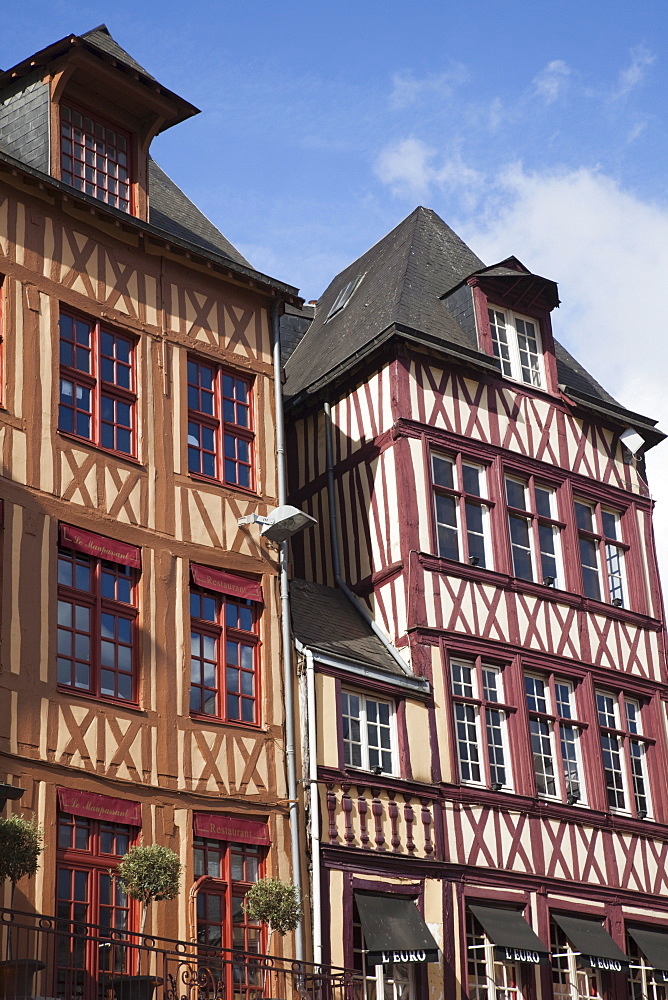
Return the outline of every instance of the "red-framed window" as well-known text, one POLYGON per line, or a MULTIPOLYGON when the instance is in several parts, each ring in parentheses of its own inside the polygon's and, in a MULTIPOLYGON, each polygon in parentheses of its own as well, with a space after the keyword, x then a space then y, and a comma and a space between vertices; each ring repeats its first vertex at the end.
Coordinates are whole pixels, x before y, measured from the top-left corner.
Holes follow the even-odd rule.
POLYGON ((130 337, 102 326, 97 322, 61 310, 60 317, 60 394, 58 429, 105 448, 129 456, 136 455, 136 398, 135 343, 130 337))
POLYGON ((648 752, 654 741, 644 733, 646 712, 640 699, 621 693, 598 689, 595 693, 597 714, 600 733, 600 744, 608 807, 612 812, 627 813, 642 819, 652 816, 652 808, 647 761, 648 752))
MULTIPOLYGON (((417 970, 415 964, 408 962, 396 961, 378 965, 371 965, 367 960, 367 948, 357 902, 353 897, 352 932, 352 961, 347 962, 356 973, 352 996, 357 1000, 416 1000, 418 995, 417 986, 417 970)), ((392 900, 388 895, 388 908, 392 907, 392 900)))
POLYGON ((100 981, 106 975, 133 973, 131 951, 122 945, 123 932, 134 930, 136 919, 135 908, 114 877, 114 871, 123 855, 137 841, 139 830, 135 827, 60 813, 58 819, 57 869, 56 876, 56 913, 59 936, 56 952, 56 996, 61 997, 77 997, 97 1000, 100 981), (86 924, 94 925, 100 929, 86 928, 86 924), (106 940, 105 931, 113 931, 106 940))
POLYGON ((515 577, 563 589, 564 585, 561 540, 561 532, 565 525, 558 520, 556 489, 538 481, 533 476, 525 477, 505 474, 505 489, 511 552, 512 572, 515 577))
POLYGON ((466 916, 467 982, 469 1000, 520 1000, 527 993, 523 979, 528 979, 531 974, 531 966, 523 972, 521 963, 502 957, 505 950, 496 948, 494 943, 487 935, 482 926, 473 914, 467 909, 466 916))
POLYGON ((534 318, 519 315, 509 310, 489 305, 488 310, 488 318, 494 355, 498 358, 503 376, 535 387, 544 388, 545 384, 543 352, 539 322, 534 318))
POLYGON ((585 596, 621 607, 628 603, 625 558, 630 546, 624 543, 622 538, 620 513, 598 502, 593 502, 576 497, 574 501, 583 591, 585 596))
POLYGON ((5 276, 0 273, 0 405, 4 404, 4 376, 5 356, 4 333, 4 284, 5 276))
POLYGON ((253 488, 253 446, 254 442, 252 396, 252 384, 250 380, 199 359, 190 357, 187 364, 188 428, 187 438, 188 450, 188 470, 197 475, 249 490, 253 488))
POLYGON ((261 925, 249 919, 244 906, 244 897, 253 884, 264 874, 266 848, 257 845, 230 843, 216 839, 194 837, 194 874, 196 880, 204 876, 208 877, 197 895, 197 938, 202 964, 208 969, 215 984, 223 986, 222 995, 244 1000, 256 994, 262 986, 261 956, 265 953, 265 933, 261 925), (259 956, 256 963, 239 955, 221 957, 221 949, 227 949, 259 956))
POLYGON ((58 604, 57 679, 60 686, 101 698, 133 703, 137 702, 136 638, 137 602, 136 571, 127 566, 93 557, 61 546, 58 553, 58 604))
POLYGON ((451 455, 431 452, 431 467, 436 529, 436 542, 438 554, 443 557, 485 568, 493 567, 491 536, 489 523, 490 513, 493 503, 488 499, 487 468, 460 454, 451 455))
POLYGON ((191 673, 190 706, 191 713, 224 721, 257 724, 259 720, 259 659, 258 606, 255 602, 192 587, 190 598, 191 626, 191 673))
POLYGON ((449 659, 450 685, 454 717, 456 749, 461 783, 488 787, 495 791, 513 789, 508 734, 508 717, 516 709, 506 702, 504 667, 484 662, 481 657, 470 660, 452 655, 449 659))
POLYGON ((585 804, 587 800, 585 783, 581 736, 586 724, 580 721, 576 695, 576 685, 573 680, 552 674, 544 675, 527 671, 524 675, 524 684, 526 703, 529 716, 529 726, 536 792, 539 797, 565 802, 571 805, 578 803, 585 804))
POLYGON ((61 180, 79 190, 126 212, 131 212, 131 189, 130 160, 131 142, 129 134, 95 116, 88 112, 66 104, 60 104, 60 130, 61 180))

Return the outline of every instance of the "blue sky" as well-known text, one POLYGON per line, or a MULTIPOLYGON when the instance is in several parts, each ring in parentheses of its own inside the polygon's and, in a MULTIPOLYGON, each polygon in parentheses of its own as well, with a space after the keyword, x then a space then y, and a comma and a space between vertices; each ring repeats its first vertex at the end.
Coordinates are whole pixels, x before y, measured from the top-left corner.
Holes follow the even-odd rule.
MULTIPOLYGON (((159 137, 152 148, 156 159, 257 268, 299 286, 307 299, 318 297, 333 276, 421 203, 433 208, 489 263, 512 254, 559 283, 562 305, 553 319, 557 336, 623 404, 659 418, 668 431, 668 344, 662 299, 668 273, 667 3, 556 0, 552 3, 491 0, 399 3, 391 0, 201 2, 186 5, 150 0, 69 3, 34 1, 4 9, 0 64, 5 69, 57 38, 106 23, 116 39, 159 80, 200 107, 204 113, 159 137)), ((668 566, 668 444, 649 456, 650 486, 659 503, 657 529, 664 567, 668 566)))

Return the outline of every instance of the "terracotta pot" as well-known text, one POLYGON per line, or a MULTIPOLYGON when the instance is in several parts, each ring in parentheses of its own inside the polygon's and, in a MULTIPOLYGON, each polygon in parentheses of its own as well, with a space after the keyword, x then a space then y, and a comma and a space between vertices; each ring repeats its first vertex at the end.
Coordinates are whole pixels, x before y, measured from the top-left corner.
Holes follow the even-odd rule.
POLYGON ((117 1000, 152 1000, 155 987, 163 984, 163 978, 149 975, 116 975, 109 981, 117 1000))
POLYGON ((24 1000, 33 996, 33 978, 35 973, 44 969, 46 965, 42 962, 34 959, 17 959, 0 962, 0 998, 7 998, 7 1000, 24 1000))

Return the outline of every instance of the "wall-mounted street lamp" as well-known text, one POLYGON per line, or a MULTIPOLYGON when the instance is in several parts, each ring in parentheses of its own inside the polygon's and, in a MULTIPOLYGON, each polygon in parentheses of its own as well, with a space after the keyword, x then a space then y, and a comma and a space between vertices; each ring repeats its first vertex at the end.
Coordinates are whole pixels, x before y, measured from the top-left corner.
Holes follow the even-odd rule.
POLYGON ((311 525, 317 523, 316 519, 294 507, 290 505, 281 505, 267 516, 252 514, 239 518, 237 522, 239 526, 256 523, 263 525, 260 535, 276 543, 281 543, 311 525))
POLYGON ((7 800, 18 800, 24 793, 26 789, 3 782, 0 782, 0 811, 2 811, 6 804, 7 800))

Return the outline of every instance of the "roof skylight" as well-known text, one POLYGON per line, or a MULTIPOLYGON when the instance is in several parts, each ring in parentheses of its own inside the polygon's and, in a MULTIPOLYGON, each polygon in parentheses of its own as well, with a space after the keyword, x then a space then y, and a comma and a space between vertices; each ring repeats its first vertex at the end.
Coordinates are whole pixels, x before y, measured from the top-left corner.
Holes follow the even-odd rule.
POLYGON ((350 281, 338 294, 326 317, 326 322, 342 310, 348 303, 355 291, 361 283, 366 274, 363 274, 358 277, 350 281))

